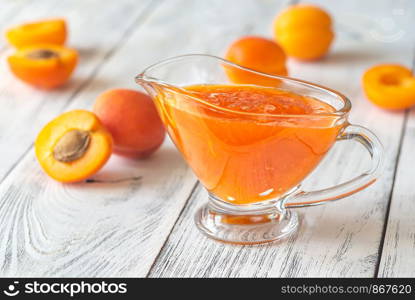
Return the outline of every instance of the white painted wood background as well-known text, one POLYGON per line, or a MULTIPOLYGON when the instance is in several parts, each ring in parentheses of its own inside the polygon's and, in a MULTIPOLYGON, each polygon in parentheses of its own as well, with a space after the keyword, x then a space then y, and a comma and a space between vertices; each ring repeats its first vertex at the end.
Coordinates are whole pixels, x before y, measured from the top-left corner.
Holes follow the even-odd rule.
MULTIPOLYGON (((322 84, 346 94, 353 102, 351 121, 371 128, 385 144, 386 166, 383 176, 375 185, 345 200, 324 206, 300 210, 303 222, 298 234, 283 242, 259 246, 237 246, 218 243, 200 234, 193 223, 194 210, 206 200, 206 196, 172 144, 168 140, 152 158, 144 161, 133 161, 113 156, 103 170, 94 177, 108 183, 85 183, 66 185, 51 180, 40 170, 33 153, 33 140, 43 125, 63 111, 75 108, 90 108, 97 95, 106 89, 118 87, 137 88, 132 78, 147 66, 164 58, 187 53, 205 53, 221 55, 232 40, 247 34, 272 35, 271 24, 274 16, 292 0, 275 0, 119 0, 115 2, 68 0, 0 0, 0 28, 43 17, 62 16, 67 18, 70 29, 69 45, 80 50, 80 63, 71 81, 62 88, 49 92, 34 89, 13 78, 4 60, 12 50, 1 40, 0 53, 0 276, 54 276, 219 277, 392 277, 415 276, 415 181, 415 110, 398 113, 385 112, 369 104, 362 93, 360 82, 363 71, 373 64, 384 62, 399 62, 411 67, 415 52, 415 2, 410 0, 344 0, 306 1, 320 5, 331 13, 335 21, 336 39, 331 53, 321 61, 310 63, 289 62, 290 75, 322 84)), ((308 182, 309 187, 321 187, 340 182, 363 170, 368 158, 358 146, 347 143, 338 143, 308 182)))

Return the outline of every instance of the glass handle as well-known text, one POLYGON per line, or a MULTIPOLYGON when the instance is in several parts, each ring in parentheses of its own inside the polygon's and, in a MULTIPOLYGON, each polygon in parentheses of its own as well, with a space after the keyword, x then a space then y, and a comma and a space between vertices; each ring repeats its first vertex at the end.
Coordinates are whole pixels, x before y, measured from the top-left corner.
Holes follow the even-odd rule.
POLYGON ((382 171, 383 165, 383 146, 377 137, 369 130, 363 127, 355 125, 349 125, 336 140, 353 140, 358 142, 363 145, 370 155, 372 164, 371 168, 360 175, 346 182, 329 188, 313 191, 300 191, 293 194, 287 198, 295 200, 295 202, 289 203, 285 203, 285 208, 298 208, 318 205, 344 198, 362 190, 376 181, 382 171))

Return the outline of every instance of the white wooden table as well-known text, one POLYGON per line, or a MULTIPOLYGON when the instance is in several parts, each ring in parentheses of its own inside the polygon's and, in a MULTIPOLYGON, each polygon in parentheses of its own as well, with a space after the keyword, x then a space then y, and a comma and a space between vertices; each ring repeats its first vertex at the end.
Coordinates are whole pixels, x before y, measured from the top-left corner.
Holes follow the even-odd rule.
MULTIPOLYGON (((259 246, 237 246, 218 243, 203 236, 193 224, 193 215, 197 207, 206 200, 206 195, 171 143, 167 141, 152 158, 142 161, 132 161, 113 156, 103 170, 94 177, 105 182, 64 185, 49 179, 41 170, 34 157, 33 140, 43 125, 63 111, 76 108, 90 108, 97 95, 106 89, 118 87, 137 88, 132 78, 147 66, 161 59, 184 53, 205 53, 221 55, 232 40, 247 34, 271 35, 271 23, 277 12, 291 1, 279 0, 139 0, 119 0, 114 2, 71 0, 0 0, 0 26, 2 30, 10 25, 43 17, 62 16, 67 18, 70 28, 69 45, 80 50, 80 63, 71 81, 62 88, 49 92, 37 90, 18 81, 9 73, 5 59, 12 49, 1 39, 0 51, 0 276, 57 276, 210 277, 392 277, 415 276, 415 109, 399 113, 385 112, 371 105, 364 97, 360 84, 362 72, 374 63, 395 62, 411 66, 415 52, 415 0, 396 0, 306 1, 320 4, 330 12, 335 20, 336 40, 330 55, 321 61, 312 63, 289 62, 291 76, 322 84, 346 94, 353 102, 351 121, 371 128, 384 143, 386 152, 386 167, 382 178, 373 186, 345 200, 324 206, 300 210, 303 222, 298 234, 283 242, 259 246), (142 180, 131 180, 140 175, 142 180)), ((362 148, 342 142, 335 147, 307 183, 315 187, 322 187, 348 179, 365 167, 367 158, 362 148)))

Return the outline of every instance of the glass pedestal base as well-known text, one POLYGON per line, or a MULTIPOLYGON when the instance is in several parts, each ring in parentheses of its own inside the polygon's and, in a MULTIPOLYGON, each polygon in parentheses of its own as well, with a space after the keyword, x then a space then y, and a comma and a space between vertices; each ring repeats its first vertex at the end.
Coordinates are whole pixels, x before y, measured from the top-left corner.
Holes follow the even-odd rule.
POLYGON ((297 213, 287 209, 282 215, 279 211, 269 214, 245 214, 231 215, 217 212, 213 210, 207 204, 199 208, 195 216, 195 222, 197 226, 203 233, 212 238, 224 242, 238 244, 256 244, 267 243, 283 239, 296 231, 299 224, 299 218, 297 213))

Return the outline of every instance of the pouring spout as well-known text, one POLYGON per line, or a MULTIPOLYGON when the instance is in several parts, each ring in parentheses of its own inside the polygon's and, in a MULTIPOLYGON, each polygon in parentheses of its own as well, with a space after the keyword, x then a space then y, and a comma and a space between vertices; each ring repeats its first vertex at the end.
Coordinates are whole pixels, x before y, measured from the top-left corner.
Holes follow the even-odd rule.
POLYGON ((143 73, 141 73, 135 77, 135 82, 144 88, 147 93, 152 97, 155 98, 158 93, 159 88, 158 87, 159 84, 153 79, 149 78, 143 73))

